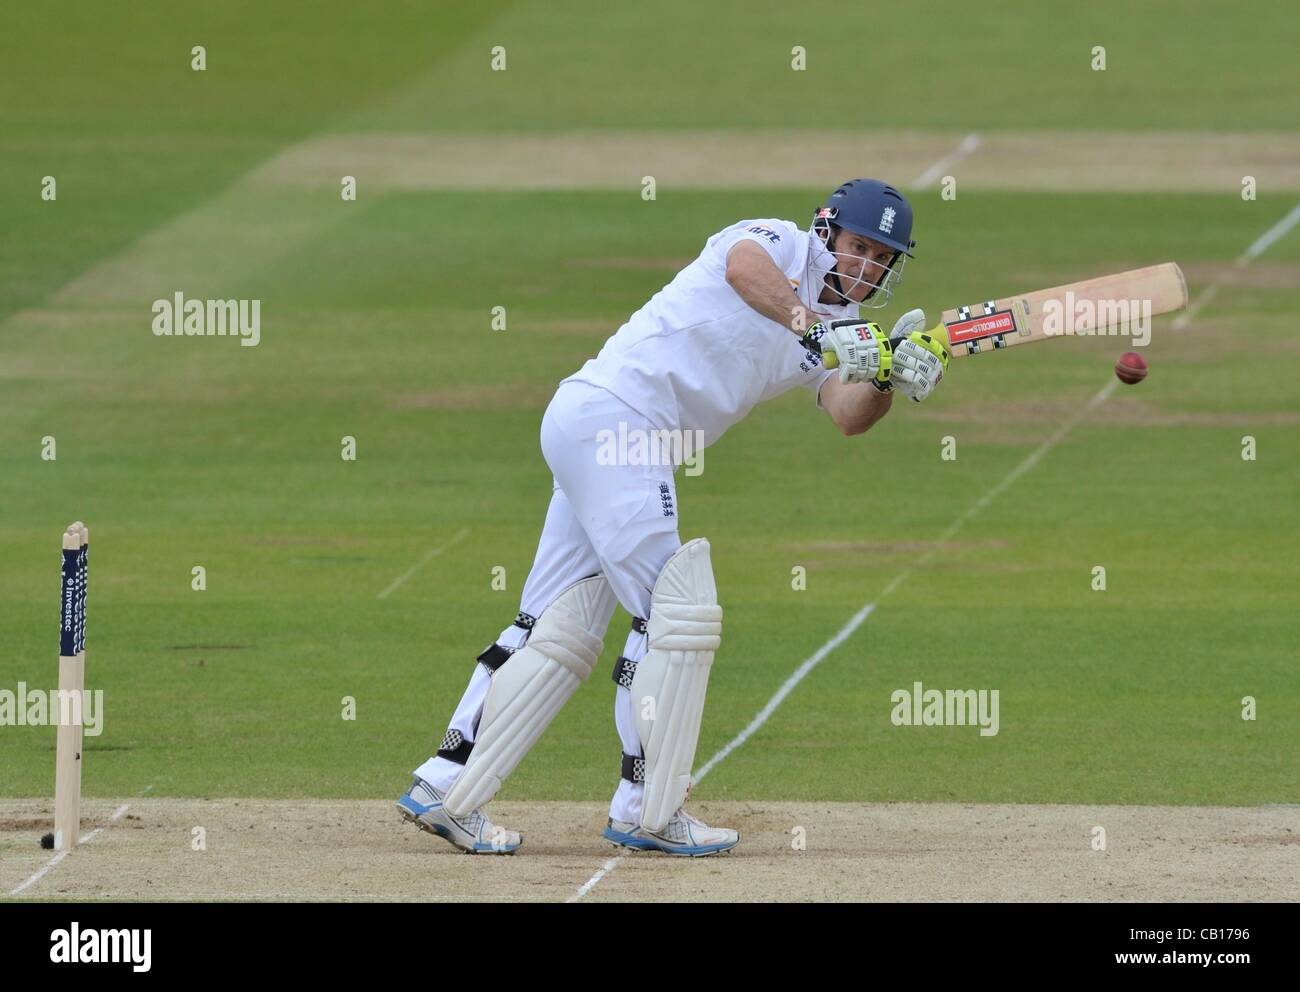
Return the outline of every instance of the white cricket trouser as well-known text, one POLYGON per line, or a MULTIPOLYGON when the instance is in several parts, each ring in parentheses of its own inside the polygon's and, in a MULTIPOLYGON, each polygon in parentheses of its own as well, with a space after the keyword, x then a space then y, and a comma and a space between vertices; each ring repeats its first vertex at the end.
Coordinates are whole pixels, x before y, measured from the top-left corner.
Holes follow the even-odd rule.
MULTIPOLYGON (((543 416, 541 432, 542 452, 554 476, 552 496, 532 568, 523 589, 519 610, 535 618, 570 584, 602 572, 623 608, 634 617, 648 619, 652 589, 665 563, 681 545, 677 526, 675 485, 672 465, 600 464, 598 432, 607 430, 619 437, 621 422, 625 431, 653 431, 653 425, 608 391, 593 385, 575 381, 561 384, 543 416)), ((453 715, 449 728, 473 742, 490 681, 489 672, 476 664, 467 689, 453 715)), ((628 688, 616 687, 615 721, 624 753, 642 755, 628 688)), ((643 786, 621 779, 610 806, 611 818, 638 823, 643 786)), ((439 790, 448 790, 464 766, 435 755, 414 772, 439 790)), ((638 662, 647 651, 646 635, 630 630, 622 655, 638 662)), ((496 643, 511 648, 523 646, 529 631, 513 624, 500 633, 496 643)), ((622 758, 611 754, 611 768, 617 773, 622 758)))

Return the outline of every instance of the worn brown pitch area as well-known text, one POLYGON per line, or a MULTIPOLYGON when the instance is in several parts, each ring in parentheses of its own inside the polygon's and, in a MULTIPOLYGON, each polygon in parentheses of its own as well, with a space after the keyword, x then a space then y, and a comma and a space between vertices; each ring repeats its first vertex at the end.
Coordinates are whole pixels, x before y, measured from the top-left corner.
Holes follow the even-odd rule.
POLYGON ((952 160, 942 173, 955 176, 963 189, 1086 191, 1226 192, 1239 190, 1242 176, 1255 176, 1262 191, 1300 190, 1300 136, 1290 133, 999 131, 982 133, 973 151, 958 153, 967 132, 876 129, 852 131, 766 130, 573 131, 545 133, 329 133, 291 145, 242 180, 255 189, 337 189, 340 174, 364 174, 370 190, 529 189, 629 189, 651 174, 662 189, 755 189, 805 186, 831 188, 869 162, 872 172, 908 189, 939 161, 952 160))
POLYGON ((53 859, 37 845, 52 813, 49 801, 0 800, 0 898, 62 900, 225 900, 562 901, 570 899, 603 867, 610 866, 582 901, 710 901, 1300 901, 1300 807, 1093 807, 1071 806, 721 802, 695 804, 702 818, 741 829, 742 844, 725 856, 691 860, 637 852, 622 857, 598 836, 605 823, 604 803, 499 803, 491 810, 497 821, 525 833, 525 849, 511 857, 468 856, 401 821, 389 801, 133 800, 117 821, 108 820, 121 802, 87 801, 83 833, 98 833, 17 895, 10 894, 53 859), (1093 850, 1093 827, 1106 830, 1106 851, 1093 850), (204 828, 207 850, 192 849, 195 827, 204 828))

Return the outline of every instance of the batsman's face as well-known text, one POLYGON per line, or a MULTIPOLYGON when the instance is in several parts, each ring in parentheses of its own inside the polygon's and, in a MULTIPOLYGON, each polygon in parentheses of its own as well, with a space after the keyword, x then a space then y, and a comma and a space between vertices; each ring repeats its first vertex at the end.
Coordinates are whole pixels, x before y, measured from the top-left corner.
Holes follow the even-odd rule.
POLYGON ((882 282, 889 271, 888 267, 895 254, 894 249, 864 236, 845 230, 839 230, 830 249, 836 258, 835 272, 839 273, 843 292, 854 302, 861 302, 882 282))

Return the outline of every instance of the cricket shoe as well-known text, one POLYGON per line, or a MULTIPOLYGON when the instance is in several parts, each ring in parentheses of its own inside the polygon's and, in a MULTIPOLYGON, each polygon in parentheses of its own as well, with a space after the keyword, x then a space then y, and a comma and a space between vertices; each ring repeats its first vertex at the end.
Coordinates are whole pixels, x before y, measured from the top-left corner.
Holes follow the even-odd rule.
POLYGON ((478 808, 462 818, 453 817, 444 807, 444 794, 417 777, 409 790, 397 800, 396 806, 406 821, 415 823, 422 829, 438 835, 469 854, 511 854, 522 845, 522 837, 519 833, 496 826, 478 808))
POLYGON ((677 856, 699 857, 730 850, 739 842, 740 834, 733 829, 709 827, 683 809, 678 809, 660 832, 651 832, 636 824, 611 818, 602 836, 616 845, 638 850, 655 850, 677 856))

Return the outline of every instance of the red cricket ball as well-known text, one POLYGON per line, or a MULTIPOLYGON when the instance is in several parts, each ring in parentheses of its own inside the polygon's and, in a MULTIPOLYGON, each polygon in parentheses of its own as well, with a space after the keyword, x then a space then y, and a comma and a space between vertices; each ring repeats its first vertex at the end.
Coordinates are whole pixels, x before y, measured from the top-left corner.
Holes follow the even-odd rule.
POLYGON ((1127 384, 1134 384, 1141 381, 1146 377, 1148 370, 1148 363, 1138 352, 1130 351, 1123 354, 1115 364, 1115 373, 1120 380, 1127 384))

